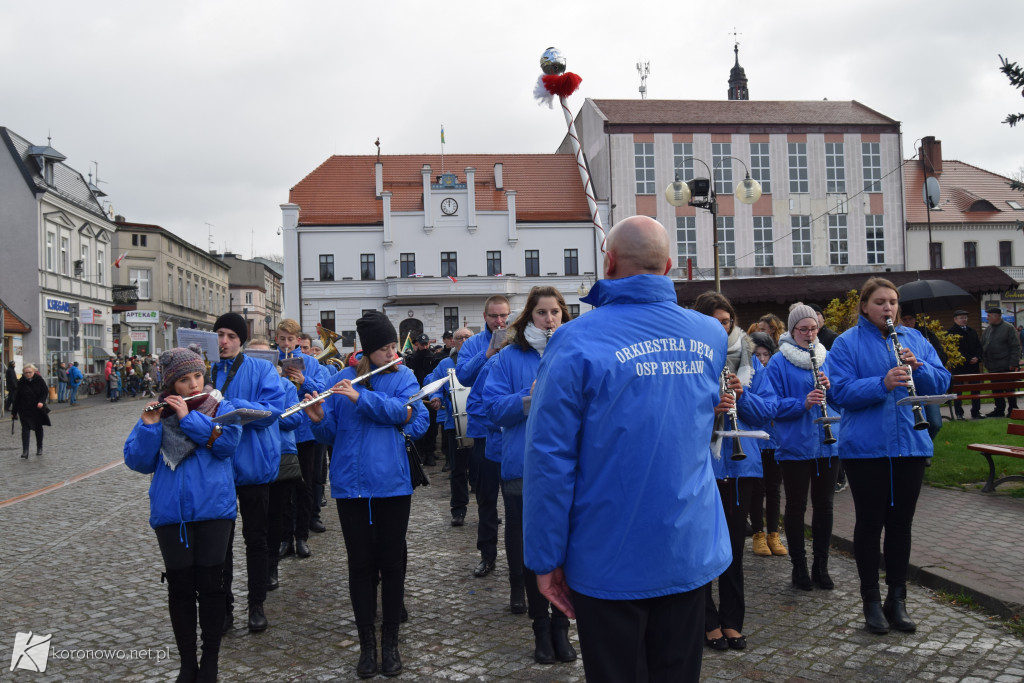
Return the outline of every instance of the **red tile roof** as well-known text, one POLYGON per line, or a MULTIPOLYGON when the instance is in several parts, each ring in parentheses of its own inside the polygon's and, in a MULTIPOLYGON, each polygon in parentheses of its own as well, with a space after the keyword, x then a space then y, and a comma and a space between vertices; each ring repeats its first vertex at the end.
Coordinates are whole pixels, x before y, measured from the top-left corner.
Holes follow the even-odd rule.
MULTIPOLYGON (((475 167, 476 211, 506 211, 507 205, 504 190, 515 190, 517 222, 588 222, 590 214, 574 156, 567 154, 460 154, 444 156, 445 172, 455 172, 458 183, 466 183, 465 167, 475 167), (494 166, 497 162, 503 164, 503 190, 495 187, 494 166)), ((375 155, 357 156, 335 156, 329 158, 290 190, 289 201, 300 206, 299 223, 303 225, 356 225, 379 224, 383 222, 382 201, 375 197, 375 155)), ((383 190, 392 192, 391 211, 423 211, 422 166, 429 163, 432 183, 441 172, 441 157, 437 155, 391 155, 380 157, 383 167, 383 190)))
MULTIPOLYGON (((963 162, 952 160, 942 160, 942 173, 936 175, 941 189, 940 210, 931 210, 931 224, 952 223, 956 224, 1001 223, 1024 221, 1024 210, 1015 210, 1006 202, 1013 201, 1024 207, 1024 194, 1010 189, 1009 185, 1010 179, 963 162)), ((922 195, 924 181, 923 170, 918 160, 910 159, 904 166, 905 204, 908 224, 925 224, 928 218, 922 195)))
POLYGON ((607 118, 610 125, 652 125, 699 124, 750 125, 879 126, 897 127, 900 123, 856 101, 799 101, 721 100, 708 101, 690 100, 611 100, 599 99, 592 101, 607 118))
POLYGON ((3 328, 0 333, 29 333, 32 329, 28 323, 11 310, 4 302, 0 301, 0 305, 5 311, 3 328))

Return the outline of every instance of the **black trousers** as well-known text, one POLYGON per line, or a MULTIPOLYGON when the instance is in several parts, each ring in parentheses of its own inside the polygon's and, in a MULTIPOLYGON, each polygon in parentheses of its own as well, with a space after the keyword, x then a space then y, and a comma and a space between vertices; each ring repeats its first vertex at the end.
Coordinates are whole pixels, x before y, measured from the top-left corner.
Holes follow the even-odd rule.
POLYGON ((828 557, 834 517, 833 501, 838 471, 838 457, 807 460, 785 460, 780 462, 786 495, 785 520, 785 532, 792 562, 806 562, 804 543, 804 522, 809 490, 812 507, 812 551, 815 558, 828 557))
POLYGON ((750 516, 752 531, 757 532, 766 531, 770 533, 778 532, 781 501, 780 489, 782 476, 779 466, 774 457, 775 449, 769 449, 761 451, 763 478, 754 480, 750 505, 750 516))
MULTIPOLYGON (((953 373, 954 377, 958 374, 973 374, 980 373, 980 366, 977 364, 963 366, 957 369, 959 371, 953 373)), ((981 415, 981 401, 977 397, 971 400, 971 415, 976 418, 981 415)), ((954 400, 954 414, 958 417, 963 417, 963 402, 960 400, 954 400)))
POLYGON ((21 431, 23 451, 28 451, 30 444, 30 436, 33 431, 35 432, 37 451, 42 450, 43 442, 43 425, 39 424, 32 426, 23 420, 21 422, 21 431))
POLYGON ((222 519, 179 524, 173 524, 157 527, 155 531, 166 570, 171 571, 196 567, 208 567, 219 566, 224 563, 234 520, 222 519))
POLYGON ((267 527, 268 569, 272 569, 278 567, 278 549, 281 542, 292 539, 292 516, 290 512, 291 503, 294 490, 302 482, 297 479, 283 480, 269 483, 268 502, 268 523, 267 527))
POLYGON ((417 450, 424 464, 436 461, 436 446, 438 427, 436 420, 436 411, 428 406, 427 407, 429 418, 428 428, 424 436, 415 442, 417 450))
POLYGON ((535 573, 524 565, 522 516, 523 512, 522 479, 502 481, 502 495, 505 513, 504 524, 506 557, 509 567, 509 582, 512 587, 523 584, 527 598, 528 616, 535 621, 549 620, 557 624, 568 624, 568 618, 541 594, 538 587, 535 573))
POLYGON ((602 600, 571 591, 586 681, 590 683, 620 683, 626 681, 640 683, 675 683, 700 680, 703 642, 701 611, 704 600, 703 587, 691 591, 654 598, 631 600, 602 600))
POLYGON ((890 586, 905 586, 907 579, 912 537, 912 523, 922 483, 926 459, 922 457, 900 458, 844 459, 844 465, 855 506, 854 551, 862 590, 878 588, 880 537, 884 528, 885 534, 883 550, 886 574, 886 584, 890 586))
POLYGON ((719 604, 716 609, 713 597, 712 582, 703 587, 705 607, 704 630, 708 632, 720 628, 734 629, 742 634, 745 614, 744 583, 742 559, 745 540, 745 525, 754 478, 742 477, 717 481, 729 533, 732 552, 732 562, 723 574, 719 576, 719 604))
MULTIPOLYGON (((246 548, 246 558, 248 597, 248 604, 263 603, 266 597, 266 586, 268 579, 268 549, 267 540, 269 517, 269 495, 270 483, 253 485, 236 486, 239 513, 242 521, 242 532, 246 548)), ((232 525, 231 536, 228 543, 224 565, 224 584, 228 609, 230 609, 234 601, 232 590, 234 525, 232 525)))
POLYGON ((302 478, 295 487, 294 537, 298 540, 307 540, 309 536, 309 527, 314 513, 314 494, 319 498, 320 491, 316 489, 314 481, 314 468, 316 461, 317 442, 313 441, 297 442, 297 454, 302 478))
POLYGON ((350 596, 357 626, 369 626, 374 624, 376 613, 378 576, 381 584, 382 623, 396 625, 400 623, 404 592, 406 539, 411 503, 411 496, 364 499, 337 499, 336 504, 346 547, 350 596))
MULTIPOLYGON (((481 554, 481 558, 491 562, 495 561, 497 553, 498 531, 498 519, 497 506, 500 484, 500 463, 482 458, 479 464, 478 476, 475 493, 478 511, 477 548, 481 554)), ((484 443, 484 440, 479 440, 474 443, 484 443)))
POLYGON ((465 516, 469 500, 469 464, 472 448, 458 448, 455 430, 443 430, 447 436, 450 488, 451 492, 450 503, 451 512, 453 516, 465 516))

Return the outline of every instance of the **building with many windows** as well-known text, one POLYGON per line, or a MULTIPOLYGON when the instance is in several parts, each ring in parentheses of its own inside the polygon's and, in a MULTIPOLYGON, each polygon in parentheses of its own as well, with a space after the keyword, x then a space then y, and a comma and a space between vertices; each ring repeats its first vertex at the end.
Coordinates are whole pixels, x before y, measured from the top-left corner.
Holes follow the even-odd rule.
POLYGON ((116 252, 124 255, 113 274, 116 284, 136 287, 138 300, 135 306, 118 307, 115 353, 122 355, 157 354, 176 345, 175 330, 182 327, 210 330, 219 315, 230 310, 229 281, 230 267, 214 254, 208 253, 160 226, 126 221, 123 217, 117 215, 116 252))
POLYGON ((0 233, 6 247, 0 251, 0 288, 5 304, 20 317, 26 331, 13 333, 8 343, 19 371, 23 363, 35 363, 51 385, 58 362, 78 362, 85 373, 92 372, 105 360, 112 344, 111 308, 115 301, 110 265, 116 256, 112 244, 115 228, 101 202, 102 190, 65 162, 66 157, 48 144, 35 144, 6 128, 0 127, 0 233))
POLYGON ((255 334, 265 335, 273 341, 277 326, 283 317, 283 308, 282 277, 275 264, 270 264, 264 259, 245 260, 232 253, 225 253, 219 256, 224 264, 230 268, 230 285, 229 310, 240 313, 246 321, 250 338, 255 334))
POLYGON ((453 155, 332 156, 290 190, 290 203, 282 205, 286 288, 285 314, 298 320, 305 331, 313 332, 317 322, 342 334, 346 347, 355 344, 355 320, 367 309, 385 310, 403 336, 422 330, 435 339, 460 326, 481 329, 483 301, 492 294, 506 294, 515 310, 520 309, 531 287, 540 284, 558 287, 572 310, 579 311, 579 299, 599 273, 599 246, 574 158, 570 155, 453 155))
MULTIPOLYGON (((712 178, 718 201, 719 264, 723 278, 896 270, 904 268, 903 202, 900 123, 855 101, 751 101, 746 99, 746 79, 736 63, 730 82, 730 101, 615 100, 586 99, 575 120, 597 195, 612 206, 610 223, 635 214, 652 215, 675 235, 676 277, 686 277, 688 264, 695 279, 712 279, 714 235, 709 212, 689 206, 673 207, 664 196, 665 188, 676 179, 712 178), (748 171, 761 184, 763 195, 752 206, 738 202, 734 192, 748 171)), ((571 149, 566 138, 559 151, 571 149)))

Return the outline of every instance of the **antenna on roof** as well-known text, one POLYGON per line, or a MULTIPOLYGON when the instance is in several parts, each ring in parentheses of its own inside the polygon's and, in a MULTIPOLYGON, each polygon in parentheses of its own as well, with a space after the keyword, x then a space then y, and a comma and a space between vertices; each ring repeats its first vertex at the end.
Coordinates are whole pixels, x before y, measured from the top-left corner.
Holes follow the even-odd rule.
POLYGON ((639 87, 639 91, 642 101, 646 99, 647 90, 646 85, 646 81, 650 71, 650 61, 644 62, 637 62, 636 66, 641 82, 639 87))
POLYGON ((214 225, 208 222, 203 222, 208 228, 208 248, 215 251, 215 245, 214 241, 212 237, 212 227, 216 227, 214 225))
MULTIPOLYGON (((107 182, 100 180, 98 172, 98 161, 93 160, 91 161, 95 166, 95 183, 97 187, 101 183, 107 182)), ((92 174, 89 175, 92 177, 92 174)))

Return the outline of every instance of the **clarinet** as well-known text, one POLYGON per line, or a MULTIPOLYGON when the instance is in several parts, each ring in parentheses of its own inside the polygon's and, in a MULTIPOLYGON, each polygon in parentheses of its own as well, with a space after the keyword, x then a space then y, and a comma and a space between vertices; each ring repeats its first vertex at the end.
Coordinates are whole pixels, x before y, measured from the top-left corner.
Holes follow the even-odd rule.
POLYGON ((828 445, 835 443, 837 440, 832 433, 827 410, 826 388, 819 378, 819 367, 816 360, 815 353, 815 341, 810 341, 808 347, 812 371, 814 380, 814 388, 820 390, 823 395, 821 406, 823 421, 823 426, 825 437, 823 444, 828 445))
MULTIPOLYGON (((730 422, 731 431, 736 432, 740 431, 738 421, 737 409, 735 404, 736 398, 736 393, 729 385, 729 372, 727 366, 723 368, 720 382, 723 388, 723 392, 733 398, 733 405, 729 410, 727 414, 730 422)), ((739 437, 733 435, 732 440, 732 451, 731 460, 737 461, 746 459, 747 455, 743 451, 739 437)))
MULTIPOLYGON (((899 341, 891 318, 887 317, 886 322, 887 333, 892 342, 897 365, 906 368, 907 374, 907 383, 906 387, 910 397, 917 397, 916 389, 913 380, 912 367, 902 359, 902 354, 903 348, 899 341)), ((914 430, 923 430, 928 428, 929 424, 925 418, 920 404, 916 403, 912 406, 915 421, 914 430)))

